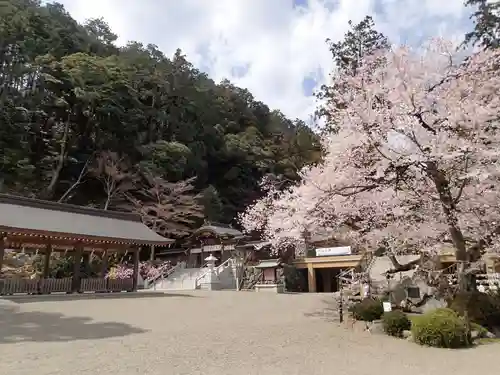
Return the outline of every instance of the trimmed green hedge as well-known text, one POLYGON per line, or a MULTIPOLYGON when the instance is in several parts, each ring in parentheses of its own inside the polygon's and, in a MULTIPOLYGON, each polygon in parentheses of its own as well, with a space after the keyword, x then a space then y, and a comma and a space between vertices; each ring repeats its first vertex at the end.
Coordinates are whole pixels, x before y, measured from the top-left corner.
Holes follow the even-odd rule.
POLYGON ((370 321, 379 320, 382 316, 384 312, 382 303, 380 300, 372 298, 367 298, 350 307, 349 311, 352 315, 354 319, 364 321, 370 321))
POLYGON ((402 337, 403 331, 411 329, 411 322, 405 313, 399 310, 392 311, 383 313, 382 319, 384 332, 391 336, 402 337))
POLYGON ((413 319, 411 329, 413 338, 416 343, 433 347, 450 348, 460 348, 470 346, 471 341, 465 322, 456 312, 448 308, 443 308, 435 310, 413 319))

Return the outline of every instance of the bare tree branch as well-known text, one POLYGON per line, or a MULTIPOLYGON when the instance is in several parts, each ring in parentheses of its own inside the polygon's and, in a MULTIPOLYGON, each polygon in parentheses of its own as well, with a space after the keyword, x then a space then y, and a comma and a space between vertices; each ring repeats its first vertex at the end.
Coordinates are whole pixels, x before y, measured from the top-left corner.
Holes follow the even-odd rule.
POLYGON ((82 183, 84 183, 82 181, 83 177, 87 174, 89 165, 93 158, 93 153, 87 160, 81 170, 79 175, 77 179, 66 191, 59 199, 58 201, 59 203, 63 203, 68 197, 72 191, 82 183))

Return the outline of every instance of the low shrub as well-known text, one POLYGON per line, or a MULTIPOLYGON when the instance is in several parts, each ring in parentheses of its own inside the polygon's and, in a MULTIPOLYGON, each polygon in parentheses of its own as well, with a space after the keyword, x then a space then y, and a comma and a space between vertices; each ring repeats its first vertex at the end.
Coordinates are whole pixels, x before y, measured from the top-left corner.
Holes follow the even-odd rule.
POLYGON ((468 317, 471 322, 476 323, 484 327, 490 328, 499 327, 500 325, 500 298, 494 295, 475 291, 473 292, 466 292, 456 295, 449 305, 451 309, 457 312, 460 316, 464 316, 466 310, 468 313, 468 317))
POLYGON ((471 342, 465 322, 456 312, 448 308, 442 308, 427 313, 413 319, 411 329, 413 338, 416 343, 433 347, 448 348, 459 348, 469 346, 471 342))
POLYGON ((382 319, 384 332, 391 336, 402 337, 403 331, 411 329, 411 322, 405 313, 399 310, 393 310, 395 311, 386 312, 382 315, 382 319))
POLYGON ((368 321, 372 321, 377 320, 381 318, 384 312, 382 303, 380 300, 372 298, 367 298, 353 305, 349 308, 349 312, 352 314, 353 318, 357 320, 368 321))

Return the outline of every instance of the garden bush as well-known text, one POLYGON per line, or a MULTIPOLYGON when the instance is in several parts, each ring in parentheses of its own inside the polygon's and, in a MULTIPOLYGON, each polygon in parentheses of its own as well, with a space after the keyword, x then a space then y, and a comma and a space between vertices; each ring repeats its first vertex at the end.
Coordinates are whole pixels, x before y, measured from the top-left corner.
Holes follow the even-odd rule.
POLYGON ((478 324, 489 329, 500 326, 500 298, 494 294, 481 293, 477 291, 472 292, 466 292, 456 295, 454 299, 449 303, 449 307, 453 310, 457 312, 460 316, 464 316, 466 310, 468 313, 468 317, 470 321, 478 324))
POLYGON ((382 319, 384 332, 391 336, 402 337, 403 331, 411 329, 411 322, 405 313, 399 310, 392 311, 383 313, 382 319))
POLYGON ((372 321, 377 320, 381 318, 384 312, 382 303, 380 300, 372 298, 367 298, 350 307, 349 311, 352 315, 354 319, 358 320, 367 321, 372 321))
POLYGON ((465 322, 456 312, 448 308, 442 308, 427 313, 414 319, 411 328, 413 338, 416 343, 429 346, 445 348, 459 348, 469 346, 471 342, 465 322))

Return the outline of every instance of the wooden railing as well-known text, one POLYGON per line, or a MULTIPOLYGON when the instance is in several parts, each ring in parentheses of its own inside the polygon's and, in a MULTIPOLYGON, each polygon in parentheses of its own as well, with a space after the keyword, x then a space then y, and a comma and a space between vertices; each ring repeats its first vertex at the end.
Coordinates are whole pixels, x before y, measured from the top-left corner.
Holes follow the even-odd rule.
POLYGON ((114 292, 128 291, 132 291, 133 289, 133 282, 132 278, 127 278, 129 279, 108 279, 107 282, 107 291, 114 292))
POLYGON ((92 291, 95 292, 104 292, 108 290, 108 286, 109 280, 102 278, 86 278, 81 280, 81 284, 80 289, 83 292, 88 292, 92 291))
POLYGON ((59 279, 53 278, 49 278, 45 279, 38 280, 40 281, 40 292, 43 294, 55 293, 60 292, 64 292, 68 293, 72 291, 72 278, 63 278, 59 279))
POLYGON ((4 295, 21 294, 37 294, 39 289, 39 280, 35 279, 2 279, 0 282, 0 295, 4 295))
MULTIPOLYGON (((64 278, 58 279, 54 278, 40 279, 24 279, 11 278, 7 279, 0 279, 0 295, 31 294, 69 293, 73 292, 72 284, 73 282, 72 278, 64 278)), ((133 279, 116 279, 94 278, 85 278, 80 280, 80 284, 77 292, 112 292, 133 291, 133 279)))

